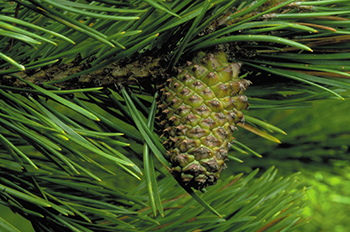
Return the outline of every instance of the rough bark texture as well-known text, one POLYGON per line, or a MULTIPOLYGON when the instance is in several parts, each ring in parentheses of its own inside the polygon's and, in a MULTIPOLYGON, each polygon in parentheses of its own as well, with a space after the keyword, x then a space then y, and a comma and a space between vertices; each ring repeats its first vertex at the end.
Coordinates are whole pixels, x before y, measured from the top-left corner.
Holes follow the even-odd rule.
MULTIPOLYGON (((153 82, 157 79, 164 76, 166 72, 166 66, 164 61, 164 57, 158 56, 149 56, 145 54, 137 55, 130 58, 124 59, 116 63, 111 64, 99 70, 74 77, 74 78, 53 84, 53 86, 63 89, 75 89, 93 87, 109 87, 115 84, 134 85, 138 85, 143 82, 153 82)), ((59 63, 37 69, 27 70, 29 71, 14 73, 27 81, 39 85, 44 83, 63 79, 92 67, 91 64, 93 57, 83 60, 81 59, 80 55, 77 55, 74 61, 68 63, 60 64, 59 63)), ((3 85, 15 87, 26 87, 26 84, 12 76, 4 75, 0 77, 0 85, 3 85)))

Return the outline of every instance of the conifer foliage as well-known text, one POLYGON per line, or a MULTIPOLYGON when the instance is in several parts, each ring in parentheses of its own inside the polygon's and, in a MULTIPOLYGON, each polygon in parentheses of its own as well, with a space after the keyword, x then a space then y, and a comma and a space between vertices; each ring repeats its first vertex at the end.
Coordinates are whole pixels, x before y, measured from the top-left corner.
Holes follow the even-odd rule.
MULTIPOLYGON (((239 141, 239 131, 232 134, 236 126, 269 140, 279 142, 271 133, 284 131, 257 118, 249 116, 249 112, 257 109, 287 109, 306 106, 314 101, 331 98, 343 99, 350 88, 349 43, 350 2, 342 0, 299 1, 293 0, 178 0, 169 1, 147 0, 99 0, 95 1, 13 0, 0 3, 0 203, 31 222, 35 231, 285 231, 301 226, 307 221, 300 215, 306 203, 305 190, 300 185, 296 174, 286 178, 276 178, 276 171, 273 167, 264 173, 253 172, 249 175, 234 174, 234 167, 242 161, 235 157, 235 151, 261 156, 239 141), (194 117, 203 121, 209 119, 220 126, 210 129, 195 126, 186 113, 188 105, 194 117), (170 104, 175 99, 185 103, 176 107, 170 104), (227 159, 234 160, 226 170, 222 171, 227 159), (194 146, 188 148, 183 141, 194 140, 194 146), (241 111, 247 108, 247 96, 249 100, 250 109, 244 111, 244 121, 241 111), (186 76, 198 78, 191 83, 186 76), (221 123, 220 113, 224 115, 226 121, 221 123), (223 148, 225 155, 218 155, 223 148), (224 178, 217 177, 226 173, 224 178)), ((15 225, 8 222, 0 216, 0 231, 18 231, 15 225)))

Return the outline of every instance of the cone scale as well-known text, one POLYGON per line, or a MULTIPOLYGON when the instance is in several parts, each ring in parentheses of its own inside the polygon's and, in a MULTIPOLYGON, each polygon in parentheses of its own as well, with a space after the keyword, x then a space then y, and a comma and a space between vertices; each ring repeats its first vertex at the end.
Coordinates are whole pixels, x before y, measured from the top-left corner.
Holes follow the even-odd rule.
POLYGON ((242 95, 244 91, 249 85, 250 81, 238 78, 241 63, 228 63, 225 52, 219 51, 215 53, 206 54, 201 51, 193 60, 182 67, 176 69, 178 75, 168 79, 166 83, 160 87, 160 98, 158 102, 158 119, 163 129, 162 133, 167 139, 164 144, 167 151, 167 157, 172 165, 171 171, 175 178, 187 186, 200 190, 210 185, 214 185, 222 172, 226 167, 225 161, 228 156, 229 143, 232 139, 232 133, 237 129, 234 125, 245 120, 241 110, 247 109, 249 104, 246 96, 242 95))

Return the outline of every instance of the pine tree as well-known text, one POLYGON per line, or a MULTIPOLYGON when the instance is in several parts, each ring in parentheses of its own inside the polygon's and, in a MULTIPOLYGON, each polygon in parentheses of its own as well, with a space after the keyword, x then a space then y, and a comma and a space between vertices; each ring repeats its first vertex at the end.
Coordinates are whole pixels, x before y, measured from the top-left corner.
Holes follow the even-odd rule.
MULTIPOLYGON (((0 1, 0 32, 1 36, 0 65, 0 203, 29 220, 37 231, 289 231, 303 225, 307 220, 300 215, 307 202, 305 190, 299 182, 296 174, 285 178, 276 178, 277 171, 272 167, 264 173, 255 171, 246 176, 241 174, 229 175, 241 161, 234 155, 241 152, 261 156, 239 141, 240 132, 232 129, 234 138, 225 137, 225 146, 231 149, 226 157, 231 160, 214 186, 189 184, 173 172, 174 162, 167 154, 174 146, 169 149, 165 126, 155 117, 160 108, 157 96, 176 89, 161 91, 168 80, 180 80, 181 70, 199 64, 198 56, 209 57, 213 54, 224 54, 228 63, 241 65, 239 74, 233 84, 240 84, 239 95, 252 82, 244 93, 249 99, 250 110, 243 110, 239 120, 234 122, 240 130, 246 130, 271 141, 279 142, 271 133, 286 133, 261 119, 251 116, 249 112, 260 109, 286 109, 303 107, 315 101, 333 98, 344 99, 350 87, 348 58, 349 22, 350 2, 342 0, 301 1, 289 0, 179 0, 167 1, 145 0, 125 1, 119 0, 76 1, 32 0, 0 1)), ((0 218, 0 228, 4 231, 16 231, 15 226, 0 218)), ((216 75, 224 75, 215 69, 216 75)))

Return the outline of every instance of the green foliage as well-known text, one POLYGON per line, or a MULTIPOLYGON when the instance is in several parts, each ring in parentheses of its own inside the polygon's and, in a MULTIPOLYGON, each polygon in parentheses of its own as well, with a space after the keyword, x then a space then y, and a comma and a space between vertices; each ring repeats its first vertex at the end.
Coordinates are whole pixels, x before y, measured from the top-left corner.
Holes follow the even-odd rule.
POLYGON ((300 177, 305 180, 304 182, 313 187, 308 192, 308 196, 311 200, 311 204, 306 208, 303 214, 307 217, 313 218, 311 219, 309 224, 305 226, 305 230, 312 231, 332 231, 343 232, 347 231, 350 225, 348 218, 345 216, 350 213, 349 176, 349 159, 335 162, 332 166, 328 165, 326 170, 322 170, 310 172, 311 171, 303 170, 304 176, 300 177))
MULTIPOLYGON (((0 144, 0 204, 30 220, 37 231, 137 231, 157 229, 167 231, 206 229, 215 231, 287 231, 303 224, 301 213, 306 201, 304 189, 298 187, 298 180, 294 175, 288 178, 277 178, 272 168, 256 179, 256 170, 246 177, 234 176, 223 179, 204 194, 182 186, 192 197, 187 196, 168 173, 162 140, 153 130, 155 110, 156 83, 150 83, 146 86, 90 86, 78 89, 61 89, 58 84, 75 82, 80 77, 139 54, 153 54, 155 60, 161 55, 170 62, 163 69, 168 71, 200 50, 225 49, 231 60, 243 62, 245 70, 242 76, 247 76, 255 83, 247 92, 250 98, 252 112, 241 127, 270 140, 278 142, 271 132, 284 132, 254 115, 256 109, 285 109, 305 107, 316 100, 345 97, 350 89, 348 60, 349 32, 349 2, 340 0, 304 1, 299 4, 295 1, 272 0, 254 1, 232 0, 203 1, 177 0, 166 2, 149 0, 121 1, 108 0, 88 1, 15 0, 0 2, 0 79, 0 144), (79 53, 88 65, 87 69, 68 72, 51 79, 35 79, 33 74, 59 64, 72 62, 79 53)), ((253 152, 252 144, 262 142, 258 138, 242 141, 241 134, 237 134, 238 140, 233 146, 236 150, 260 156, 264 151, 253 152)), ((17 231, 0 217, 0 226, 9 231, 17 231)), ((335 201, 347 201, 343 195, 336 195, 335 201)), ((236 153, 229 158, 241 161, 236 153)), ((301 128, 300 117, 295 117, 301 128)))
POLYGON ((249 143, 251 148, 260 153, 265 158, 259 159, 238 154, 238 158, 244 159, 244 165, 237 166, 237 171, 248 173, 252 171, 252 167, 258 167, 262 169, 266 169, 273 164, 280 170, 280 175, 286 175, 298 171, 302 173, 299 177, 306 185, 312 187, 307 191, 310 203, 306 208, 303 215, 310 218, 309 223, 296 231, 347 231, 349 227, 349 222, 346 217, 350 209, 348 200, 350 195, 349 188, 349 149, 348 142, 350 137, 347 125, 349 108, 349 98, 344 101, 331 100, 315 103, 312 108, 284 111, 274 111, 260 110, 254 113, 285 130, 288 134, 281 136, 276 136, 283 142, 280 144, 274 144, 270 142, 262 143, 258 144, 258 140, 252 135, 245 133, 240 138, 241 142, 249 143), (300 127, 295 125, 300 124, 301 118, 304 124, 300 127))

